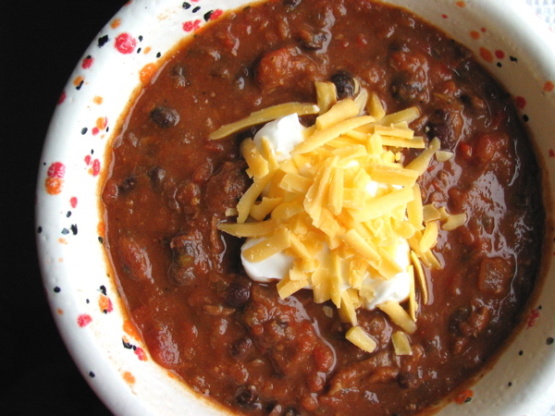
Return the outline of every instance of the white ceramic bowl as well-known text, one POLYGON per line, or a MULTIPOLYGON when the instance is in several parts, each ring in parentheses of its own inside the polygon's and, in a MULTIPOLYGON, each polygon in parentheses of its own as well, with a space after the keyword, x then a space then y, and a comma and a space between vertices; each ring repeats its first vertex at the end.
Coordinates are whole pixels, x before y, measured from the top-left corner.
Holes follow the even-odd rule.
MULTIPOLYGON (((196 396, 151 360, 145 348, 126 323, 115 285, 109 276, 100 239, 102 222, 99 212, 99 182, 101 170, 106 169, 103 156, 111 135, 134 90, 141 85, 141 81, 176 43, 225 9, 234 8, 246 2, 242 0, 190 0, 190 6, 179 0, 135 0, 130 2, 106 25, 85 53, 70 78, 51 123, 41 161, 37 194, 38 245, 45 286, 54 315, 65 342, 84 376, 100 397, 116 415, 217 415, 222 411, 196 396)), ((548 194, 555 195, 555 37, 522 0, 387 0, 412 10, 474 51, 478 58, 507 88, 517 101, 537 144, 538 155, 544 166, 548 194)), ((544 286, 529 315, 527 324, 490 371, 472 389, 472 400, 463 404, 452 403, 441 411, 440 415, 467 415, 542 416, 548 414, 555 403, 555 304, 550 296, 555 290, 555 264, 549 267, 544 286)), ((545 255, 551 257, 551 249, 545 255)))

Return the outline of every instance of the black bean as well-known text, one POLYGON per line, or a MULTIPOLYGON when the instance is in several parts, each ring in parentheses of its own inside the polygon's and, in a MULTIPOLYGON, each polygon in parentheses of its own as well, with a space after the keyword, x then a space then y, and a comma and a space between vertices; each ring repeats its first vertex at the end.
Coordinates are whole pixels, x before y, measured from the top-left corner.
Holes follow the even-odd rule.
POLYGON ((302 0, 283 0, 283 4, 287 7, 288 10, 291 10, 295 8, 301 4, 302 0))
POLYGON ((252 282, 248 278, 244 277, 240 277, 232 282, 229 287, 227 292, 226 299, 226 303, 231 306, 236 307, 242 307, 250 300, 252 282))
POLYGON ((166 176, 166 171, 158 166, 153 167, 148 170, 147 175, 149 177, 151 185, 154 190, 158 192, 162 190, 162 185, 164 180, 166 176))
POLYGON ((122 182, 118 187, 120 193, 124 194, 131 191, 136 187, 137 183, 137 178, 134 176, 130 176, 123 180, 122 182))
POLYGON ((304 31, 300 33, 299 39, 301 47, 308 50, 318 50, 322 49, 327 45, 328 36, 324 31, 314 32, 304 31))
POLYGON ((343 71, 341 71, 331 76, 331 81, 335 84, 337 92, 338 99, 342 99, 354 96, 356 92, 356 83, 354 79, 351 75, 343 71))
POLYGON ((390 87, 390 91, 394 99, 401 103, 408 104, 418 100, 419 96, 423 89, 422 83, 409 77, 405 75, 401 74, 395 78, 392 82, 390 87))
POLYGON ((180 118, 179 113, 175 110, 165 106, 158 106, 151 111, 150 116, 151 120, 160 126, 164 128, 168 128, 176 126, 179 122, 180 118))
POLYGON ((235 401, 240 405, 247 408, 252 408, 257 407, 258 401, 258 396, 255 386, 250 385, 248 386, 242 386, 238 388, 235 394, 235 401))

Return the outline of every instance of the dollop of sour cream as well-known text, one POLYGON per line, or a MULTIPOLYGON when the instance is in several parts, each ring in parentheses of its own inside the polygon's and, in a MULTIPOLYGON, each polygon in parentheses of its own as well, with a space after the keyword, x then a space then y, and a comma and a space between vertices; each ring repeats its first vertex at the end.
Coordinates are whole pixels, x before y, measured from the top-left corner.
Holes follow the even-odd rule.
MULTIPOLYGON (((389 301, 403 302, 409 297, 412 278, 407 269, 410 263, 410 247, 404 239, 399 239, 399 243, 395 248, 394 259, 403 271, 387 280, 368 274, 364 279, 362 285, 374 296, 370 299, 361 298, 363 307, 370 310, 383 303, 389 301)), ((303 141, 305 128, 300 122, 297 114, 291 114, 268 123, 259 130, 253 139, 257 147, 261 150, 263 137, 268 141, 274 153, 276 160, 281 161, 289 159, 294 148, 303 141)), ((294 260, 292 256, 279 252, 259 262, 251 262, 241 255, 242 264, 248 276, 254 281, 264 283, 284 279, 293 264, 294 260)), ((375 195, 379 192, 381 184, 377 182, 372 182, 364 189, 368 194, 375 195)), ((248 238, 242 247, 241 252, 255 245, 261 239, 255 238, 248 238)), ((322 255, 326 255, 327 250, 323 250, 322 255)))

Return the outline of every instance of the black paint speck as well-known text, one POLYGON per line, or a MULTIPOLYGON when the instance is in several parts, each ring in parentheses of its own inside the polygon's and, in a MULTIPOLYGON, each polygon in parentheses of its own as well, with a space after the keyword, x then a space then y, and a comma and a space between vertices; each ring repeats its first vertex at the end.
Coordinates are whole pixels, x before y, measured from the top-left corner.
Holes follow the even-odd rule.
POLYGON ((86 299, 86 304, 90 304, 90 300, 88 299, 86 299))
POLYGON ((499 62, 495 65, 497 65, 497 67, 501 68, 503 66, 501 62, 499 62))
POLYGON ((529 116, 525 114, 522 116, 522 118, 524 122, 528 122, 529 120, 529 116))
POLYGON ((160 58, 162 55, 159 51, 156 55, 156 58, 160 58))
POLYGON ((123 346, 126 349, 132 349, 133 347, 133 345, 132 344, 127 342, 124 340, 122 340, 123 346))
POLYGON ((204 19, 207 23, 209 21, 214 11, 212 10, 204 14, 204 19))
POLYGON ((192 11, 193 13, 197 13, 201 8, 202 7, 199 6, 195 7, 192 11))
POLYGON ((71 232, 74 234, 72 235, 77 235, 78 233, 78 229, 77 224, 73 224, 72 226, 71 224, 71 232))
POLYGON ((514 57, 515 56, 510 56, 509 58, 511 62, 518 62, 518 58, 514 57))
POLYGON ((538 310, 542 310, 543 308, 542 304, 541 306, 540 304, 537 308, 538 310))
POLYGON ((137 54, 140 54, 142 52, 142 48, 139 47, 137 50, 137 54))
POLYGON ((512 382, 508 382, 508 387, 512 387, 513 385, 513 383, 512 382))
POLYGON ((144 36, 140 35, 139 34, 138 39, 141 43, 142 42, 144 38, 142 37, 144 36))
POLYGON ((105 286, 103 285, 101 285, 99 289, 99 290, 105 297, 107 294, 107 290, 105 286))
POLYGON ((75 88, 78 90, 80 90, 84 84, 84 81, 81 81, 75 88))
POLYGON ((546 345, 552 345, 554 343, 555 339, 552 337, 548 337, 546 341, 546 345))
POLYGON ((88 128, 87 127, 84 127, 83 129, 82 127, 81 134, 84 135, 88 132, 88 128))
POLYGON ((186 10, 190 8, 191 6, 192 5, 187 2, 183 2, 182 6, 184 10, 185 9, 186 10))
POLYGON ((519 356, 522 356, 524 354, 523 350, 520 350, 518 353, 519 356))
POLYGON ((57 286, 53 288, 54 293, 59 293, 61 292, 61 288, 57 286))
POLYGON ((70 218, 72 216, 72 212, 70 211, 69 210, 66 214, 66 218, 70 218))
POLYGON ((42 233, 43 229, 42 226, 40 226, 37 228, 37 232, 38 234, 42 233))
POLYGON ((99 243, 102 244, 104 243, 104 241, 103 237, 99 236, 98 239, 99 243))
POLYGON ((100 48, 104 46, 105 44, 109 42, 109 37, 108 35, 104 35, 98 39, 98 47, 100 48))
POLYGON ((65 229, 62 229, 61 234, 63 235, 67 235, 71 232, 66 228, 63 228, 65 229))
POLYGON ((88 375, 92 378, 94 378, 96 376, 94 372, 92 371, 90 371, 88 375))

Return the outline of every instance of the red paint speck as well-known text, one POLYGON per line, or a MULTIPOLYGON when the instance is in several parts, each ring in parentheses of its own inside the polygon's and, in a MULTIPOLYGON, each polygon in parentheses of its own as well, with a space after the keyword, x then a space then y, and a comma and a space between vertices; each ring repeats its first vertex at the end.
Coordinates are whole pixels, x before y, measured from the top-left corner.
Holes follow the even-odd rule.
POLYGON ((67 95, 65 91, 63 91, 60 95, 58 99, 58 100, 57 104, 59 105, 63 103, 67 97, 67 95))
POLYGON ((135 49, 137 43, 136 39, 127 33, 123 33, 118 35, 115 41, 115 46, 118 51, 123 54, 128 54, 132 53, 135 49))
POLYGON ((93 176, 97 176, 100 172, 101 168, 100 160, 96 159, 92 162, 92 166, 91 173, 93 176))
POLYGON ((70 205, 74 210, 77 207, 78 201, 77 197, 73 197, 71 198, 70 199, 70 205))
POLYGON ((504 59, 505 58, 505 54, 504 51, 500 50, 496 50, 494 53, 496 57, 496 58, 500 59, 504 59))
POLYGON ((444 19, 447 19, 448 17, 448 15, 447 14, 443 14, 440 16, 444 19))
POLYGON ((99 127, 95 127, 91 130, 93 136, 94 135, 98 135, 100 131, 98 128, 99 127))
POLYGON ((92 65, 94 61, 94 58, 90 57, 92 56, 87 56, 83 61, 81 66, 82 66, 83 69, 89 69, 92 65))
POLYGON ((473 391, 469 389, 466 389, 462 391, 455 397, 455 402, 460 405, 470 402, 473 396, 473 391))
POLYGON ((79 315, 77 319, 77 324, 82 328, 88 325, 92 322, 92 318, 90 315, 86 314, 81 314, 83 315, 79 315))
POLYGON ((139 360, 143 361, 147 361, 147 356, 145 352, 142 348, 138 347, 137 346, 134 350, 135 353, 139 359, 139 360))
POLYGON ((196 30, 199 29, 202 22, 200 19, 199 19, 192 21, 188 21, 183 24, 183 30, 186 32, 191 32, 196 30))
POLYGON ((515 101, 516 105, 519 109, 523 109, 526 107, 527 103, 525 98, 521 96, 519 96, 515 98, 515 101))
POLYGON ((53 162, 48 169, 47 174, 48 178, 57 178, 62 179, 65 175, 65 166, 63 163, 59 162, 53 162))
POLYGON ((90 165, 92 160, 92 156, 91 155, 87 155, 86 157, 85 155, 84 161, 88 167, 90 165))
POLYGON ((549 92, 551 92, 555 90, 555 84, 551 81, 547 81, 544 85, 544 91, 549 92))
POLYGON ((555 151, 554 149, 550 149, 548 153, 550 158, 555 158, 555 151))
POLYGON ((481 47, 480 50, 480 55, 485 61, 489 62, 493 62, 493 55, 491 51, 483 47, 481 47))
POLYGON ((531 328, 535 326, 536 322, 540 316, 540 312, 538 309, 534 309, 529 313, 527 321, 527 328, 531 328))
POLYGON ((210 16, 210 20, 215 20, 220 17, 223 13, 223 10, 219 9, 215 10, 214 10, 210 16))

